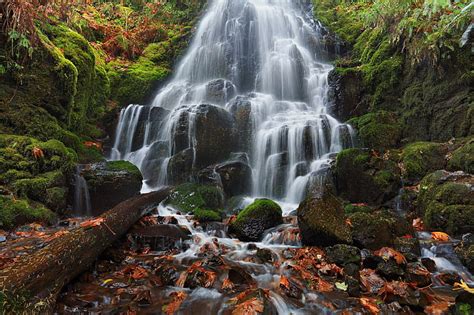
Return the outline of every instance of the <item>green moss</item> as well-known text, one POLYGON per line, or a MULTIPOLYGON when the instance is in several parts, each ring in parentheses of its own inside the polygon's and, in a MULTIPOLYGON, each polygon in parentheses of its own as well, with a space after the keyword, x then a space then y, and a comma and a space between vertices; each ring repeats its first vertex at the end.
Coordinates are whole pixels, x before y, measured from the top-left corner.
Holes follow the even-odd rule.
POLYGON ((138 167, 127 161, 109 161, 111 162, 107 162, 107 169, 111 171, 125 171, 129 173, 134 174, 141 177, 141 173, 138 167))
POLYGON ((452 171, 456 171, 461 170, 468 173, 474 174, 474 139, 470 139, 469 141, 458 149, 453 152, 451 157, 448 163, 448 169, 452 171))
POLYGON ((254 218, 258 219, 267 215, 271 215, 276 214, 280 216, 282 215, 282 211, 280 206, 272 200, 266 199, 257 199, 238 214, 236 221, 234 223, 238 225, 241 222, 254 218))
POLYGON ((384 111, 378 111, 354 118, 348 121, 357 129, 358 136, 365 146, 376 149, 394 148, 399 144, 401 137, 401 126, 396 115, 392 113, 384 111))
POLYGON ((213 210, 209 210, 197 208, 193 211, 194 218, 200 222, 222 221, 222 215, 219 211, 213 210))
POLYGON ((191 183, 186 183, 176 187, 174 192, 168 197, 167 203, 181 210, 189 213, 196 209, 203 209, 216 210, 222 208, 223 202, 223 196, 221 191, 215 186, 202 185, 191 183))
POLYGON ((344 212, 347 214, 355 213, 360 212, 369 213, 373 212, 373 208, 372 208, 369 206, 365 205, 351 204, 347 204, 344 208, 344 212))
POLYGON ((405 170, 405 177, 410 180, 418 180, 434 170, 443 169, 446 163, 445 160, 446 149, 442 144, 426 142, 417 142, 409 145, 404 148, 402 154, 402 160, 405 170))
POLYGON ((43 207, 33 207, 25 200, 18 200, 14 199, 4 196, 0 196, 0 227, 5 228, 10 228, 14 226, 17 222, 26 221, 36 221, 51 222, 55 217, 54 213, 47 209, 43 207))

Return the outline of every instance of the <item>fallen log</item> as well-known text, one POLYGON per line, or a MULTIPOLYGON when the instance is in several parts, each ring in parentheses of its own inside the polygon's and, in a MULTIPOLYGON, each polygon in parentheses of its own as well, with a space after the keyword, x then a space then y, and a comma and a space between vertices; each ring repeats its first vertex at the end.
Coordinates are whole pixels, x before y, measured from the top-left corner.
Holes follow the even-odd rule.
POLYGON ((94 224, 77 228, 54 240, 45 247, 30 255, 24 256, 10 266, 0 270, 0 315, 5 308, 9 301, 3 301, 13 299, 15 304, 21 303, 29 312, 34 308, 40 312, 48 312, 55 302, 58 294, 63 287, 76 277, 91 267, 99 255, 116 240, 127 232, 133 224, 139 220, 153 204, 159 203, 169 195, 170 189, 165 189, 160 191, 134 197, 119 204, 96 219, 94 224))

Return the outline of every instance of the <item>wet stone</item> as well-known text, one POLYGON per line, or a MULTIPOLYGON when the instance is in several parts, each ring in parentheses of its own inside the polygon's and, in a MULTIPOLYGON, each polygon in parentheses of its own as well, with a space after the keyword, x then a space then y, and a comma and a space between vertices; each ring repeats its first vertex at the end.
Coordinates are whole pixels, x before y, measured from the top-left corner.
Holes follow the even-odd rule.
POLYGON ((383 261, 378 264, 376 270, 377 272, 388 279, 393 279, 395 280, 404 275, 405 273, 402 267, 393 259, 389 259, 388 261, 383 261))
POLYGON ((335 263, 339 265, 345 265, 351 263, 359 264, 361 260, 360 250, 356 247, 348 245, 342 244, 338 244, 331 247, 326 247, 326 255, 329 262, 335 263))
POLYGON ((138 246, 145 247, 149 247, 155 251, 160 251, 172 249, 182 249, 183 247, 182 241, 189 239, 190 237, 186 230, 183 229, 176 225, 169 224, 165 225, 160 224, 152 226, 134 229, 131 233, 133 239, 137 244, 138 246))
POLYGON ((424 257, 426 258, 421 258, 421 262, 423 265, 428 271, 433 273, 434 272, 437 270, 435 261, 429 258, 424 257))

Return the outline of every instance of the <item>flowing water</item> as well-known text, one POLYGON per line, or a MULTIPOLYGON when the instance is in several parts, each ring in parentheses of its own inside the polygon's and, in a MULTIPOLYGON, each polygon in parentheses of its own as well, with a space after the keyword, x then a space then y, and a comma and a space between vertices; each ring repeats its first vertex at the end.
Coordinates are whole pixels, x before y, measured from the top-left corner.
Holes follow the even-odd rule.
POLYGON ((83 165, 77 165, 74 176, 74 192, 73 207, 73 211, 74 215, 79 216, 92 216, 92 210, 89 191, 88 187, 87 182, 81 173, 83 169, 83 165))
POLYGON ((170 158, 184 149, 191 149, 193 153, 193 167, 195 167, 197 144, 195 130, 195 120, 201 104, 212 104, 229 111, 233 108, 250 104, 251 144, 234 149, 248 153, 253 171, 253 196, 266 196, 294 203, 300 202, 308 188, 323 176, 334 153, 353 144, 351 126, 340 123, 330 115, 327 108, 328 74, 333 68, 326 60, 325 50, 321 42, 321 26, 313 20, 310 1, 276 0, 215 0, 210 2, 208 10, 202 19, 190 48, 179 64, 171 81, 159 91, 151 105, 130 105, 121 112, 111 159, 126 159, 137 165, 144 175, 143 191, 155 190, 164 185, 170 184, 169 167, 170 158), (175 138, 184 117, 188 121, 186 143, 177 145, 175 138))

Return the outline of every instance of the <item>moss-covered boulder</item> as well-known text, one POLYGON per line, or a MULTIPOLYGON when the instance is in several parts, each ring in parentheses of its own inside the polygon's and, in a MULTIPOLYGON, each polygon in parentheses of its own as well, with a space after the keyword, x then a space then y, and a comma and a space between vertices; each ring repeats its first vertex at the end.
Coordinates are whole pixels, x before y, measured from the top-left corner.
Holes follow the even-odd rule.
POLYGON ((99 214, 110 209, 119 203, 139 194, 141 189, 143 178, 138 168, 129 162, 125 161, 112 161, 110 162, 102 162, 89 165, 82 170, 82 175, 86 181, 89 189, 90 198, 92 210, 94 214, 99 214))
POLYGON ((222 209, 224 204, 224 199, 222 190, 217 187, 209 185, 203 185, 192 183, 186 183, 180 185, 175 188, 172 194, 168 197, 166 203, 186 213, 190 213, 197 209, 213 210, 222 209))
POLYGON ((303 243, 310 246, 329 246, 341 243, 351 243, 351 234, 349 226, 345 222, 343 206, 340 200, 331 193, 328 191, 307 197, 299 206, 297 210, 298 222, 303 243))
POLYGON ((444 169, 446 165, 445 156, 447 152, 447 149, 445 145, 437 143, 425 142, 418 142, 407 145, 404 149, 401 156, 401 160, 403 164, 404 172, 404 176, 407 180, 414 181, 419 180, 428 174, 436 170, 444 169))
POLYGON ((417 201, 420 213, 424 218, 424 222, 427 228, 432 230, 443 231, 455 235, 474 231, 474 176, 461 172, 450 172, 439 170, 426 176, 420 183, 420 192, 417 201))
POLYGON ((28 201, 14 198, 10 196, 0 196, 0 229, 8 229, 20 224, 36 221, 51 223, 56 216, 52 211, 40 205, 33 206, 28 201))
POLYGON ((257 199, 238 214, 237 218, 230 226, 230 232, 236 234, 239 239, 243 241, 260 241, 265 230, 276 226, 283 223, 282 211, 279 205, 271 200, 267 199, 257 199))
POLYGON ((453 152, 448 162, 448 167, 447 165, 448 170, 453 171, 458 171, 460 170, 469 173, 474 174, 474 138, 472 138, 459 148, 453 152))
POLYGON ((366 203, 374 205, 380 204, 396 196, 401 185, 400 172, 396 162, 390 159, 385 159, 366 150, 360 149, 347 149, 338 154, 334 170, 338 195, 353 203, 366 203))
POLYGON ((474 235, 470 233, 468 233, 462 237, 462 241, 455 249, 455 251, 461 261, 472 274, 474 271, 474 235))
POLYGON ((364 146, 374 149, 384 149, 396 147, 399 145, 401 139, 402 129, 397 116, 395 113, 384 111, 379 111, 366 114, 362 116, 354 118, 348 121, 357 131, 358 136, 364 146))
POLYGON ((397 236, 413 235, 413 230, 410 224, 403 218, 397 216, 386 211, 378 211, 371 213, 366 213, 360 212, 349 215, 352 226, 352 233, 354 244, 359 247, 374 250, 387 246, 392 247, 397 236))
POLYGON ((202 223, 207 222, 221 221, 222 219, 222 212, 219 210, 211 210, 197 208, 193 210, 193 215, 194 219, 202 223))

